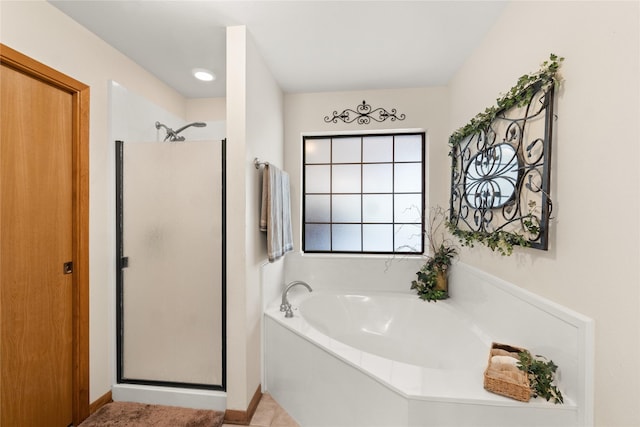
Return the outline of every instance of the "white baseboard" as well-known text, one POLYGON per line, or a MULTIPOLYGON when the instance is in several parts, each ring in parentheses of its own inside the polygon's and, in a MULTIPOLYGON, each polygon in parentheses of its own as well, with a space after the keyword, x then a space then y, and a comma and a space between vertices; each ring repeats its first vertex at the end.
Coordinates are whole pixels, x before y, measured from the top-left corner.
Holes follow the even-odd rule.
POLYGON ((126 401, 142 403, 184 407, 198 409, 205 409, 222 411, 226 411, 226 392, 211 390, 202 390, 129 384, 115 384, 112 389, 112 396, 114 401, 126 401))

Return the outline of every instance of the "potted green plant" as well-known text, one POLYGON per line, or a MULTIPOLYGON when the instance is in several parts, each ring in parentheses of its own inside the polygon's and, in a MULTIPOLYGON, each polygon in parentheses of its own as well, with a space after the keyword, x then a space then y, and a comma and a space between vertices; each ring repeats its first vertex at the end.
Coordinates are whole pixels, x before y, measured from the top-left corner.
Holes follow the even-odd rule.
POLYGON ((429 243, 429 255, 427 255, 425 262, 417 273, 417 279, 412 281, 411 285, 411 289, 416 291, 420 298, 427 301, 434 301, 448 298, 448 273, 453 260, 457 254, 457 248, 451 244, 450 240, 446 238, 446 222, 447 216, 445 210, 440 207, 435 207, 430 210, 427 227, 425 235, 429 243))

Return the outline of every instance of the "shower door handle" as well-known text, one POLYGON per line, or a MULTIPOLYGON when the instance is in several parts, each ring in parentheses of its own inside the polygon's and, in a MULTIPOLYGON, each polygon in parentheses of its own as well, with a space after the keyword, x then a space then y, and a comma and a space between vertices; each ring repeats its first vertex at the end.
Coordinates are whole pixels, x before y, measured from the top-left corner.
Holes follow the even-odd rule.
POLYGON ((128 257, 122 257, 120 261, 120 269, 127 268, 129 263, 128 257))

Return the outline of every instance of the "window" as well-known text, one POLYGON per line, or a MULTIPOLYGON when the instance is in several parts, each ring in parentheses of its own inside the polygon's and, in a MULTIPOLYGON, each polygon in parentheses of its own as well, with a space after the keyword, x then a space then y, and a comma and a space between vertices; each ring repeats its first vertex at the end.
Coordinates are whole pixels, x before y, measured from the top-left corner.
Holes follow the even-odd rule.
POLYGON ((371 253, 390 254, 394 253, 413 254, 423 253, 424 159, 425 133, 354 135, 307 136, 303 138, 303 251, 309 253, 371 253))

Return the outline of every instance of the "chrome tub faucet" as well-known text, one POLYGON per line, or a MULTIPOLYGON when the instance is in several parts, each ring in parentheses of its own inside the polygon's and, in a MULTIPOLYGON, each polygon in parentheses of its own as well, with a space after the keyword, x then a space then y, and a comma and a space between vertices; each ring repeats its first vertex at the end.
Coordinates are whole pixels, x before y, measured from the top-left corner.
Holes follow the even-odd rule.
POLYGON ((287 285, 283 291, 280 309, 281 312, 285 312, 285 318, 289 318, 293 317, 292 307, 288 300, 287 295, 290 289, 297 285, 301 285, 307 288, 312 293, 312 289, 305 281, 292 281, 287 285))

